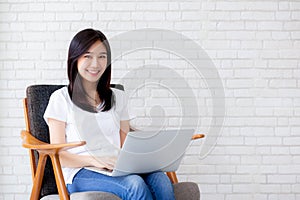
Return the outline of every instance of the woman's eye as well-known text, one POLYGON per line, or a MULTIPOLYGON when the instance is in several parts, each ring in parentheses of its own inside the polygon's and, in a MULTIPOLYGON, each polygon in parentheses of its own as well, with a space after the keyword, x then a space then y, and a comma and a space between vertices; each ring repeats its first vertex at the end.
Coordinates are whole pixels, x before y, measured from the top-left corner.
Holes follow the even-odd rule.
POLYGON ((91 56, 89 55, 84 55, 84 58, 91 58, 91 56))
POLYGON ((106 55, 102 55, 98 57, 101 58, 103 59, 106 58, 106 55))

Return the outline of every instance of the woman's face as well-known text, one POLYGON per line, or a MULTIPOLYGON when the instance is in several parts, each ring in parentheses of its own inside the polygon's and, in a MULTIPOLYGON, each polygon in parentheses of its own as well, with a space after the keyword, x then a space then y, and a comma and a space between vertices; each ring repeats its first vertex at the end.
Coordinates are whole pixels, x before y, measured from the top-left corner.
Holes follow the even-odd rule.
POLYGON ((107 53, 106 48, 103 43, 99 40, 98 40, 82 55, 79 57, 77 66, 78 70, 79 75, 80 74, 83 79, 83 81, 86 81, 92 83, 97 83, 101 76, 104 72, 107 66, 107 53))

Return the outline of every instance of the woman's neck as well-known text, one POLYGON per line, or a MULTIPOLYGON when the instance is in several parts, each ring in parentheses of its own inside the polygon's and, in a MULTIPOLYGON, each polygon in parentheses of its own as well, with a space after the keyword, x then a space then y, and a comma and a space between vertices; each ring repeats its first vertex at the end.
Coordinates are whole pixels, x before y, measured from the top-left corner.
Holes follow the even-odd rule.
POLYGON ((89 102, 91 102, 91 103, 96 105, 96 106, 101 103, 101 101, 99 97, 99 95, 97 91, 97 83, 89 83, 85 82, 84 84, 83 82, 83 87, 85 91, 86 94, 85 94, 89 102))

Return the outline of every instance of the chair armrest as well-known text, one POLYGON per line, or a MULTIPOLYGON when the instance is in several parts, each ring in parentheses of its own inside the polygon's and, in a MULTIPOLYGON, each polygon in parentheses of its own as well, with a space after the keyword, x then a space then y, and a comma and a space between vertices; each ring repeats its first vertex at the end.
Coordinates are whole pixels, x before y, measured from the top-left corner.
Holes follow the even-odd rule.
MULTIPOLYGON (((39 157, 37 167, 38 168, 32 167, 33 171, 33 184, 32 191, 30 199, 39 199, 41 186, 42 184, 47 157, 49 156, 51 159, 53 169, 55 177, 57 187, 60 199, 69 200, 68 194, 64 180, 61 167, 59 160, 59 153, 60 151, 80 146, 85 144, 85 141, 79 142, 68 143, 60 144, 50 144, 40 141, 30 134, 30 132, 24 130, 20 132, 23 140, 22 146, 29 149, 31 153, 36 149, 39 153, 39 157)), ((35 161, 31 158, 32 166, 35 161)))
POLYGON ((47 154, 56 154, 60 151, 66 150, 72 148, 84 145, 87 143, 84 141, 74 142, 70 143, 54 144, 49 144, 41 141, 37 139, 33 136, 27 131, 23 130, 21 133, 21 136, 23 140, 22 145, 23 147, 40 151, 47 154))
POLYGON ((206 136, 203 134, 196 134, 192 136, 192 140, 201 139, 199 138, 203 138, 206 136))
MULTIPOLYGON (((205 136, 204 134, 197 134, 193 135, 191 139, 194 140, 202 138, 206 137, 205 136)), ((130 126, 130 131, 138 131, 138 129, 134 128, 136 127, 130 126)))

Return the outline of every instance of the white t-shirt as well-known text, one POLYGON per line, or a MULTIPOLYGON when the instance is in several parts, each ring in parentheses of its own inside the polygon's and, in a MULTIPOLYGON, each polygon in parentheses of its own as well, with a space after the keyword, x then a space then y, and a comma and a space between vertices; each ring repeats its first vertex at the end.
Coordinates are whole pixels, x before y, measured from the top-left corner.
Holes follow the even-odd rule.
MULTIPOLYGON (((117 156, 120 146, 120 121, 125 120, 129 120, 127 101, 124 91, 112 88, 113 93, 115 97, 115 102, 113 107, 109 111, 93 113, 82 110, 73 103, 69 95, 67 87, 63 87, 52 94, 49 101, 48 105, 44 114, 44 118, 47 124, 49 118, 55 119, 61 121, 66 122, 66 142, 87 141, 86 145, 67 150, 70 152, 76 154, 83 155, 106 156, 117 156)), ((63 167, 62 170, 66 184, 71 184, 74 176, 82 168, 69 168, 63 167)))

